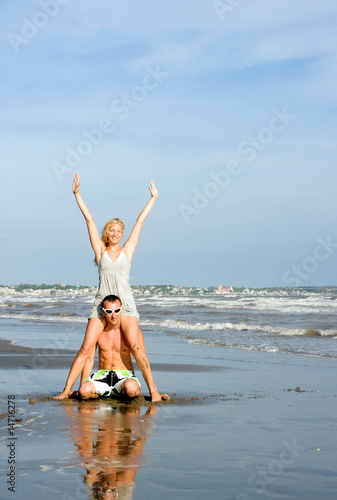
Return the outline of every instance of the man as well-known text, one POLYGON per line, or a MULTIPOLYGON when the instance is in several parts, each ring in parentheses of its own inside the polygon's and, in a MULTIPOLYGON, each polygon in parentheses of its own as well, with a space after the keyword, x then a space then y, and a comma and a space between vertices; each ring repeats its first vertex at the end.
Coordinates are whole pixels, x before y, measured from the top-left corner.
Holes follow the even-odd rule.
MULTIPOLYGON (((106 325, 99 337, 97 343, 99 350, 99 370, 88 378, 93 366, 96 346, 84 365, 82 376, 82 383, 78 392, 83 399, 96 398, 99 396, 108 396, 122 394, 133 398, 141 395, 140 384, 133 372, 132 356, 129 347, 126 342, 120 326, 120 320, 122 305, 119 297, 112 295, 108 295, 102 302, 102 313, 106 321, 106 325)), ((62 399, 69 396, 71 389, 68 376, 67 385, 67 390, 54 398, 56 399, 62 399)), ((142 334, 140 333, 140 341, 143 352, 146 352, 142 334)), ((167 399, 168 395, 159 395, 167 399)))
MULTIPOLYGON (((93 397, 117 395, 120 393, 133 398, 141 395, 140 384, 133 371, 132 357, 120 327, 121 305, 121 300, 116 296, 112 295, 105 298, 102 303, 102 309, 103 315, 106 320, 106 325, 103 331, 100 335, 97 343, 99 351, 99 364, 98 371, 83 381, 78 392, 83 399, 88 399, 93 397)), ((89 366, 84 368, 90 372, 93 364, 93 355, 88 362, 89 366)))

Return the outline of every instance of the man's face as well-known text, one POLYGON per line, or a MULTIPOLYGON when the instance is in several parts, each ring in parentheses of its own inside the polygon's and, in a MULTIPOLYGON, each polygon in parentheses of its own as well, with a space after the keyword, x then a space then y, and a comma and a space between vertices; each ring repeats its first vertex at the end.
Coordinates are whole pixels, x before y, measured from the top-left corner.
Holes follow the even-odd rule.
POLYGON ((107 301, 103 302, 103 307, 104 309, 109 311, 108 313, 104 311, 102 311, 103 315, 106 319, 108 324, 115 327, 119 324, 121 315, 121 302, 117 300, 113 302, 107 301), (120 311, 119 312, 115 312, 116 309, 120 309, 120 311), (109 312, 112 311, 111 313, 109 312))

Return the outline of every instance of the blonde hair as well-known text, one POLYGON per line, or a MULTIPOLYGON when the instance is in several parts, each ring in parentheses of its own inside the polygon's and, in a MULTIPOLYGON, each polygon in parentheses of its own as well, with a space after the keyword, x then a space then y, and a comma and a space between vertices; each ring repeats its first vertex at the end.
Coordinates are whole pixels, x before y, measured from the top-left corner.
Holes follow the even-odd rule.
POLYGON ((102 240, 106 248, 108 245, 108 235, 107 233, 110 226, 110 225, 114 224, 118 224, 122 226, 123 233, 124 231, 125 224, 124 223, 121 219, 117 218, 112 218, 114 219, 110 219, 108 222, 107 221, 102 231, 102 240))
MULTIPOLYGON (((108 230, 111 224, 120 224, 122 227, 123 233, 124 231, 125 224, 121 219, 117 218, 113 218, 106 222, 102 231, 102 240, 106 248, 108 247, 108 230)), ((94 261, 93 261, 96 266, 98 265, 97 256, 96 254, 94 261)))

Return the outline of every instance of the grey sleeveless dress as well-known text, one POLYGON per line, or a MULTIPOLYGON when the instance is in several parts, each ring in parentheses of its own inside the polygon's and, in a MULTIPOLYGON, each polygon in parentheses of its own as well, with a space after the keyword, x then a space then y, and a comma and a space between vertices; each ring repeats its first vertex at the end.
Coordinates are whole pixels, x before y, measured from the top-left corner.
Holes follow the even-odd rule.
POLYGON ((139 321, 139 317, 129 283, 129 277, 131 265, 123 250, 122 250, 115 264, 110 258, 106 251, 103 255, 98 264, 99 278, 99 287, 95 298, 94 305, 91 311, 89 318, 101 317, 102 316, 100 304, 105 297, 112 294, 118 296, 122 302, 122 315, 136 317, 139 321))

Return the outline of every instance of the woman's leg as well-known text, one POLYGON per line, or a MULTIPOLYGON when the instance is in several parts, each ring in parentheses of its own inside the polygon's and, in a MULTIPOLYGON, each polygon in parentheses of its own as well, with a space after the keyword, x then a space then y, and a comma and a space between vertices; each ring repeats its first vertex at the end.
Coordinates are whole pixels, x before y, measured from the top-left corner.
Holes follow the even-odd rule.
POLYGON ((106 320, 101 317, 97 317, 89 319, 84 339, 80 350, 84 350, 82 351, 89 356, 91 352, 93 347, 96 347, 96 343, 100 334, 103 330, 106 324, 106 320))

